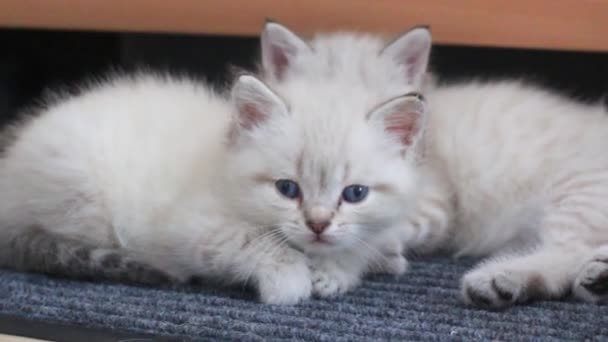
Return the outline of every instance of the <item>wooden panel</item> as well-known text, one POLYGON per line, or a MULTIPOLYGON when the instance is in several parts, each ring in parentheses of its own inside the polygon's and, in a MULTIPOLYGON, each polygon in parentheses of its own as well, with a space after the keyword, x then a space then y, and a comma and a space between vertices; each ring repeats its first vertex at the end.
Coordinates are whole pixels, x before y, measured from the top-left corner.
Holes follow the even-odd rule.
POLYGON ((499 0, 273 0, 23 0, 0 0, 0 26, 125 31, 142 31, 196 33, 239 35, 257 35, 265 18, 270 17, 288 25, 297 31, 308 34, 318 31, 349 29, 395 34, 417 24, 431 24, 435 41, 439 43, 532 48, 608 51, 608 0, 499 0))

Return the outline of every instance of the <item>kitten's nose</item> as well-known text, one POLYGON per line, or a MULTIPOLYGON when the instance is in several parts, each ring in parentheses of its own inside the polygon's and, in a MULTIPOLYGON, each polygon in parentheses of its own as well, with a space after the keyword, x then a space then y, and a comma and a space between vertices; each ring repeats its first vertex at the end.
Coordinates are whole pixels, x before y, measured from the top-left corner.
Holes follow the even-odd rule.
POLYGON ((316 234, 318 235, 322 234, 331 223, 330 221, 307 221, 306 223, 309 228, 316 234))
POLYGON ((306 224, 312 231, 318 235, 322 234, 331 223, 333 215, 332 211, 327 209, 323 206, 319 205, 314 205, 305 211, 306 224))

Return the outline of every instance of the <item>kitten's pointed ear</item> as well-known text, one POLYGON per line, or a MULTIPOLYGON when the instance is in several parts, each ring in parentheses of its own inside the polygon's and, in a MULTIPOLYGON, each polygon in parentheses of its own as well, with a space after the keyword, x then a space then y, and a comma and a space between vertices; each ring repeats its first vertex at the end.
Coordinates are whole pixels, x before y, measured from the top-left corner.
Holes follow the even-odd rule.
POLYGON ((286 27, 278 23, 268 20, 264 26, 261 36, 261 43, 262 65, 264 72, 278 80, 282 79, 285 71, 289 66, 293 59, 301 53, 307 53, 312 51, 307 43, 286 27))
POLYGON ((431 50, 432 38, 430 30, 426 27, 416 27, 407 32, 396 39, 383 49, 381 53, 391 58, 404 68, 404 76, 408 84, 419 87, 424 79, 424 76, 428 66, 430 52, 431 50))
POLYGON ((263 83, 255 77, 248 75, 243 75, 238 78, 232 89, 232 100, 237 110, 236 127, 240 131, 244 130, 249 131, 263 124, 275 115, 285 115, 288 111, 286 106, 282 99, 263 83))
POLYGON ((391 139, 400 144, 404 150, 416 144, 416 143, 422 135, 426 120, 426 113, 424 100, 421 94, 415 93, 410 93, 405 95, 392 99, 380 105, 368 115, 369 121, 388 135, 391 139))

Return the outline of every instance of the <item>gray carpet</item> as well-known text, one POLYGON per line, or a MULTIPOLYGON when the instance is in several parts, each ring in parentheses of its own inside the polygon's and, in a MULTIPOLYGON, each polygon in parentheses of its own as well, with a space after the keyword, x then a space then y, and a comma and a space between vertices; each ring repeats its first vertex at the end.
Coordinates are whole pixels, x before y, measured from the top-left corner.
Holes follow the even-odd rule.
POLYGON ((608 341, 608 305, 603 306, 575 303, 570 301, 537 303, 500 312, 487 312, 464 307, 458 300, 458 278, 469 265, 445 260, 414 262, 409 273, 399 279, 388 277, 376 277, 365 282, 361 288, 339 299, 327 300, 315 300, 295 306, 267 306, 253 302, 250 293, 239 288, 224 290, 206 286, 196 287, 155 289, 116 284, 89 283, 61 280, 38 275, 0 271, 0 314, 8 314, 40 320, 158 335, 188 337, 198 340, 229 340, 258 341, 294 339, 312 341, 429 340, 577 340, 608 341))

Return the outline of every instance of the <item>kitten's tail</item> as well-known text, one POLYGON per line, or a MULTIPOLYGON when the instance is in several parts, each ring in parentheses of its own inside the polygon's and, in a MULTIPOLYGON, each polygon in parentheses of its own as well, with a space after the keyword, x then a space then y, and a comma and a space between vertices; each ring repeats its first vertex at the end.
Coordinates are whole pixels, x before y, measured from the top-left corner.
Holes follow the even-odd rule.
POLYGON ((100 248, 44 231, 36 227, 32 227, 5 241, 0 244, 0 266, 26 272, 35 272, 82 280, 98 280, 125 281, 144 284, 170 283, 172 280, 167 274, 134 260, 124 250, 107 248, 100 248))

